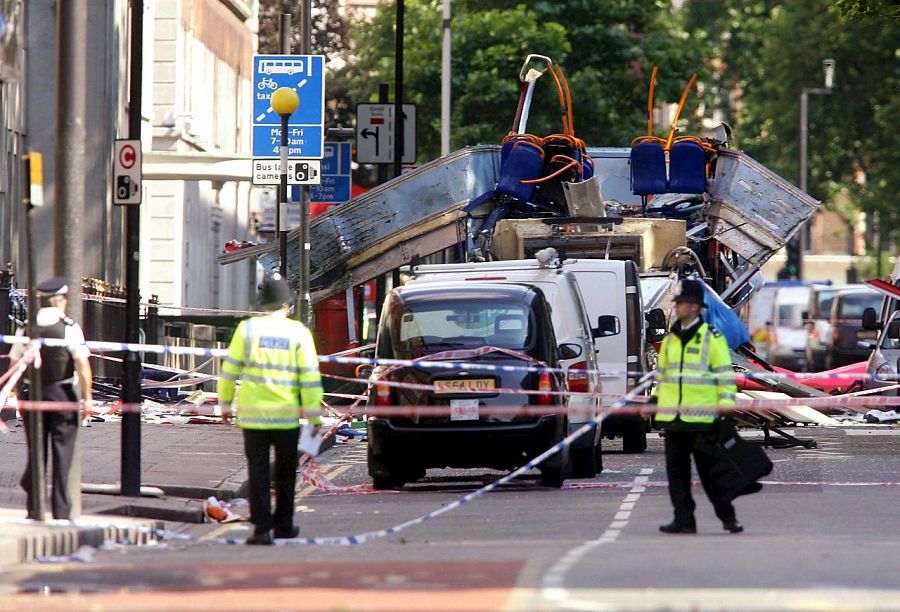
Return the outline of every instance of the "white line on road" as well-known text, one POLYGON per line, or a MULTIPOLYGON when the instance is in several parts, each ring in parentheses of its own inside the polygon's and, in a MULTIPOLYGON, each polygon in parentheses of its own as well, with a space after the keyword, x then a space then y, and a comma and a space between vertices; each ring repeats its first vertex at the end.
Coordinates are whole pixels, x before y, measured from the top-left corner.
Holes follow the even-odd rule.
POLYGON ((654 471, 650 468, 644 468, 634 479, 632 487, 621 504, 619 509, 610 525, 599 538, 588 541, 569 551, 555 564, 546 573, 543 580, 542 594, 545 599, 565 608, 578 608, 578 603, 569 599, 568 593, 564 585, 566 574, 586 555, 593 550, 605 544, 615 542, 627 524, 634 506, 640 496, 646 489, 643 485, 649 481, 649 477, 654 471))

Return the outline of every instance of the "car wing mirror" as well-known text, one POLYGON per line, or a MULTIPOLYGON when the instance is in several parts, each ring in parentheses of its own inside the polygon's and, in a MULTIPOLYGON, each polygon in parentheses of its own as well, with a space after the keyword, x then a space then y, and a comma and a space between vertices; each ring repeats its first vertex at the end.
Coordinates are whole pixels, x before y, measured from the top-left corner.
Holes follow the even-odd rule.
POLYGON ((888 326, 887 333, 888 337, 893 340, 897 340, 900 339, 900 320, 895 320, 890 322, 888 326))
POLYGON ((651 342, 657 342, 662 340, 666 333, 666 322, 665 315, 662 309, 658 308, 654 308, 648 312, 645 316, 647 323, 647 339, 651 342))
POLYGON ((582 353, 582 349, 581 345, 574 343, 563 343, 558 346, 558 357, 562 360, 567 360, 579 357, 582 353))
POLYGON ((602 315, 598 317, 598 322, 597 327, 592 330, 593 338, 601 338, 616 335, 620 333, 620 328, 618 316, 613 315, 602 315))
POLYGON ((870 331, 879 331, 882 327, 882 323, 878 320, 878 316, 874 308, 870 307, 867 307, 862 314, 862 321, 861 321, 863 329, 870 331))

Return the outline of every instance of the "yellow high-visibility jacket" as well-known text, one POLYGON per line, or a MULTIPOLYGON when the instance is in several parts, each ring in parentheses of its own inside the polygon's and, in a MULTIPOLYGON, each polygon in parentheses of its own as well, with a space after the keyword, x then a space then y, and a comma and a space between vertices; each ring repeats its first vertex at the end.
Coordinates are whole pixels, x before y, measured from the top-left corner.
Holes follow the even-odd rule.
POLYGON ((735 405, 736 390, 732 361, 725 336, 702 321, 699 328, 689 342, 684 347, 678 334, 670 333, 664 338, 660 351, 658 363, 659 376, 656 392, 658 411, 655 418, 657 422, 673 422, 678 415, 683 423, 714 423, 718 415, 715 411, 690 410, 676 411, 662 409, 682 406, 687 407, 710 406, 724 407, 735 405))
POLYGON ((251 429, 287 429, 299 427, 299 419, 305 412, 312 424, 321 424, 320 409, 323 393, 315 345, 309 330, 302 324, 279 313, 243 320, 235 331, 222 367, 218 388, 219 402, 224 405, 232 403, 235 395, 236 382, 240 381, 236 404, 238 427, 251 429))

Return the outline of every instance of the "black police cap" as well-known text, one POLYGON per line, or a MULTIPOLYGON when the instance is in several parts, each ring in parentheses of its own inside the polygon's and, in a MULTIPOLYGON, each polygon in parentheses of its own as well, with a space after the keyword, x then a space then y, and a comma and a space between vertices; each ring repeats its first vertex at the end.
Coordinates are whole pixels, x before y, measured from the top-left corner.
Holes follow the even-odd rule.
POLYGON ((35 290, 39 296, 67 295, 69 292, 69 282, 68 278, 61 276, 51 278, 40 283, 35 286, 35 290))
POLYGON ((259 294, 259 304, 262 309, 275 309, 279 308, 283 305, 292 303, 294 299, 294 295, 286 281, 280 275, 276 275, 266 279, 262 284, 259 294))
POLYGON ((705 303, 703 286, 700 281, 693 279, 685 279, 681 281, 679 292, 674 299, 675 302, 691 302, 703 305, 705 303))

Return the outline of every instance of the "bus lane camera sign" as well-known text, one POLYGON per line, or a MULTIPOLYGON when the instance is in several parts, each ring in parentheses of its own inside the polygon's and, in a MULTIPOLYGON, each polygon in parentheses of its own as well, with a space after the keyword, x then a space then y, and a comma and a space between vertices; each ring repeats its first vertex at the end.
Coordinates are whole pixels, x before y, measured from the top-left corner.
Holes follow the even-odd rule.
POLYGON ((281 140, 281 118, 271 107, 271 94, 280 87, 289 87, 295 90, 300 98, 297 111, 290 116, 288 126, 289 158, 322 159, 324 151, 324 55, 256 55, 253 59, 253 85, 252 150, 254 158, 278 158, 281 140))

